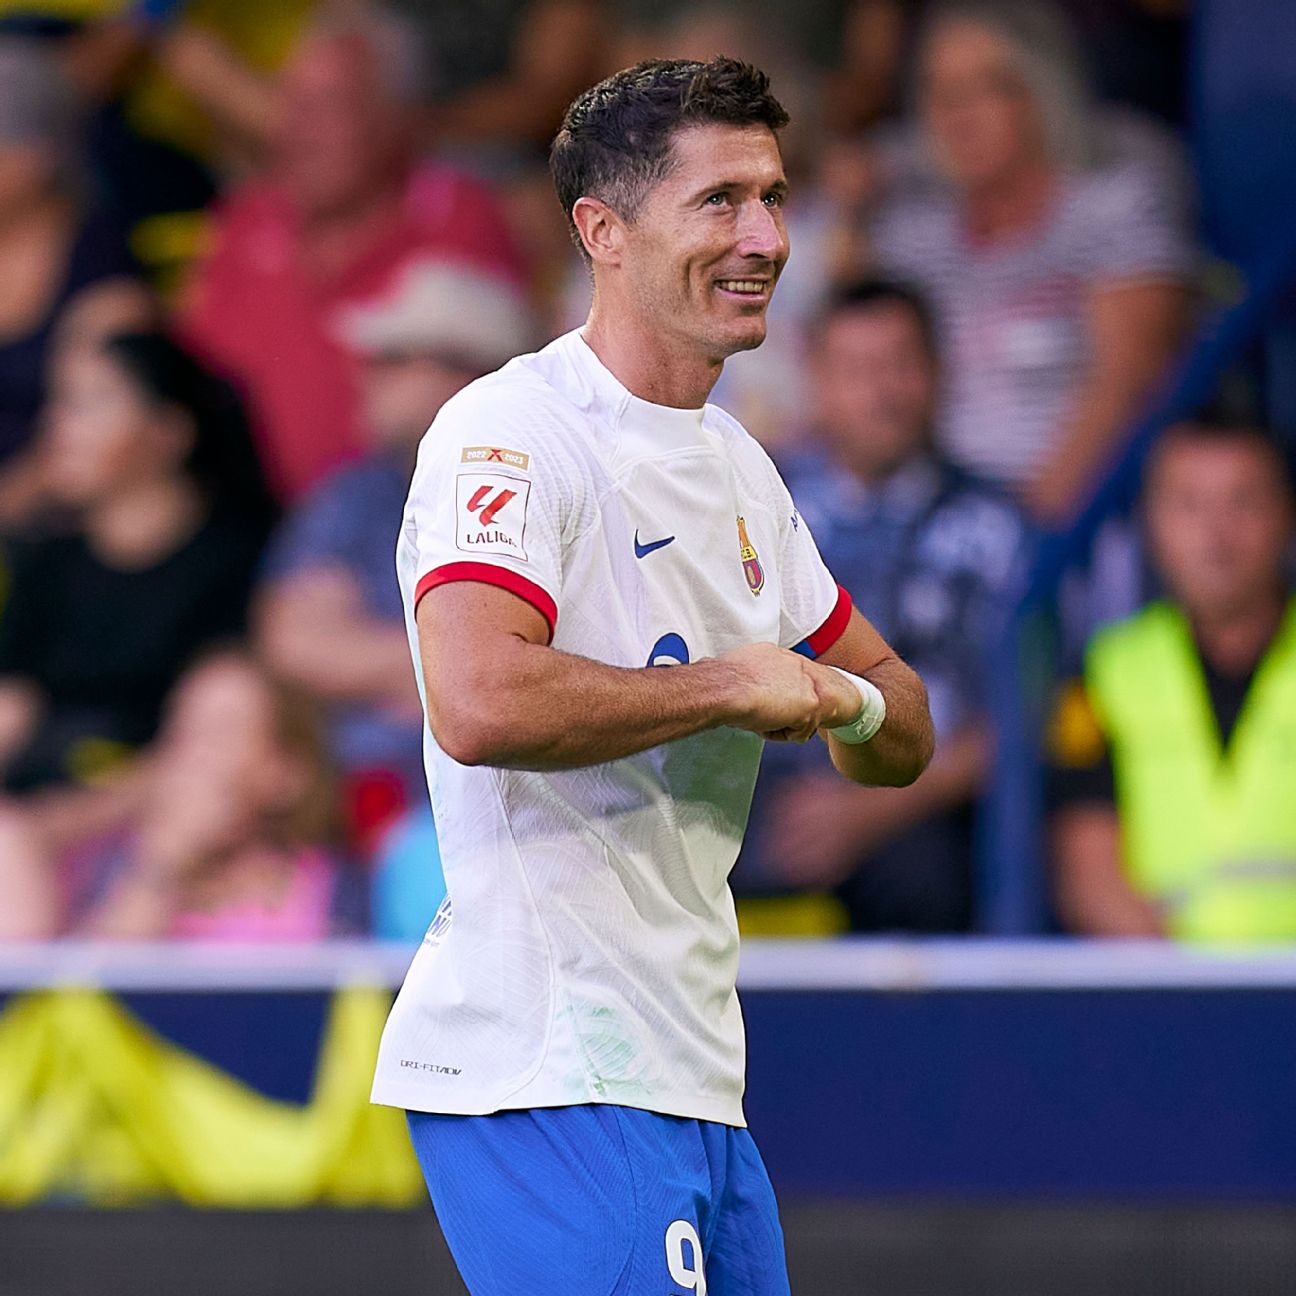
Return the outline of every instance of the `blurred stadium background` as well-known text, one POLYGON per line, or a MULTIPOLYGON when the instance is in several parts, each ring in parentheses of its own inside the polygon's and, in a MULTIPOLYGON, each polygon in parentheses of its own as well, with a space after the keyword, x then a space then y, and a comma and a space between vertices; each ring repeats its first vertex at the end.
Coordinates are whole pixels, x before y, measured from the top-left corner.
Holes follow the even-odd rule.
POLYGON ((929 682, 941 743, 932 772, 901 794, 830 786, 812 750, 767 759, 735 885, 746 943, 741 980, 750 1044, 748 1115, 780 1193, 798 1296, 1259 1296, 1296 1291, 1296 624, 1291 605, 1296 365, 1296 11, 1290 0, 769 0, 708 4, 607 0, 56 0, 0 3, 0 1296, 460 1291, 396 1113, 367 1105, 372 1058, 391 993, 442 895, 435 832, 420 786, 419 719, 390 559, 414 446, 439 404, 472 377, 580 322, 588 289, 548 183, 545 148, 574 93, 639 57, 737 55, 765 65, 795 119, 786 139, 793 251, 762 351, 731 361, 716 395, 771 449, 837 575, 929 682))

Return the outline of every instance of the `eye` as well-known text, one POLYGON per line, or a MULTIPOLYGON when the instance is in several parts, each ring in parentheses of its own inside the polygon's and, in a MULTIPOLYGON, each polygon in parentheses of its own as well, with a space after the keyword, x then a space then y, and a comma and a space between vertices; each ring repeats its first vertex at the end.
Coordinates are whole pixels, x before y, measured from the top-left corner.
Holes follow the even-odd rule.
POLYGON ((709 206, 718 207, 727 203, 728 199, 728 194, 723 191, 718 191, 707 196, 704 200, 704 205, 709 206))
POLYGON ((772 192, 764 196, 762 200, 767 207, 774 208, 778 208, 785 205, 787 195, 782 192, 772 192))

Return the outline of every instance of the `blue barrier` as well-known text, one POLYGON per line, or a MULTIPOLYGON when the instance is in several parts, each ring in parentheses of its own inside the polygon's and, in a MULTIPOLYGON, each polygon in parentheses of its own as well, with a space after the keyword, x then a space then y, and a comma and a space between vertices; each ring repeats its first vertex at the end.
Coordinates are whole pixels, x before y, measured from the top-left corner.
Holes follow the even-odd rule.
POLYGON ((1278 233, 1268 253, 1255 263, 1242 301, 1209 315, 1164 388, 1105 467, 1093 496, 1068 528, 1042 537, 1026 591, 997 649, 988 702, 997 727, 996 773, 979 824, 978 929, 999 936, 1040 933, 1047 920, 1039 734, 1043 700, 1026 692, 1039 676, 1027 659, 1028 639, 1039 613, 1055 598, 1061 578, 1069 568, 1083 563, 1104 521, 1129 512, 1137 497, 1144 463, 1161 429, 1209 401, 1220 374, 1237 361, 1286 305, 1286 298, 1296 280, 1296 205, 1274 224, 1278 233))
MULTIPOLYGON (((1289 1114, 1296 1083, 1296 955, 1212 955, 1155 943, 920 941, 749 942, 739 975, 750 1050, 746 1113, 783 1196, 994 1201, 1017 1198, 1161 1203, 1242 1200, 1296 1203, 1296 1126, 1289 1114)), ((0 953, 0 1014, 7 993, 76 983, 102 985, 163 1038, 269 1097, 301 1104, 311 1092, 326 1004, 339 986, 397 984, 409 957, 409 949, 338 945, 223 949, 74 947, 0 953)))

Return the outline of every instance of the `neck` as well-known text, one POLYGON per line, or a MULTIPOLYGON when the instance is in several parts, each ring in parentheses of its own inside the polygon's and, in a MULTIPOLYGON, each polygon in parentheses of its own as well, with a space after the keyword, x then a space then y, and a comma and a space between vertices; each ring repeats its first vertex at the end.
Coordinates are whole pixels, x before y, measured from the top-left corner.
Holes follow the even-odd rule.
POLYGON ((619 312, 613 328, 610 311, 603 309, 597 293, 582 335, 597 357, 627 390, 644 401, 673 408, 696 409, 704 405, 723 369, 723 358, 706 357, 685 342, 664 336, 659 327, 630 312, 619 312))
POLYGON ((364 243, 366 232, 378 238, 385 226, 399 213, 403 201, 406 170, 394 171, 372 187, 359 191, 347 201, 324 208, 300 210, 300 230, 307 257, 317 270, 327 273, 338 269, 353 260, 362 249, 357 246, 357 239, 364 243))
POLYGON ((1214 668, 1224 674, 1239 675, 1253 669, 1276 635, 1286 610, 1286 598, 1281 590, 1275 590, 1245 609, 1214 615, 1192 615, 1192 626, 1202 654, 1214 668))
POLYGON ((85 519, 84 530, 93 551, 109 565, 126 569, 148 566, 175 551, 200 525, 204 512, 203 501, 196 487, 184 479, 169 479, 142 483, 92 508, 85 519))
POLYGON ((966 195, 968 224, 975 237, 991 241, 1033 226, 1038 222, 1048 203, 1053 185, 1053 175, 1050 169, 1039 163, 1029 162, 1021 165, 990 183, 970 189, 966 195))

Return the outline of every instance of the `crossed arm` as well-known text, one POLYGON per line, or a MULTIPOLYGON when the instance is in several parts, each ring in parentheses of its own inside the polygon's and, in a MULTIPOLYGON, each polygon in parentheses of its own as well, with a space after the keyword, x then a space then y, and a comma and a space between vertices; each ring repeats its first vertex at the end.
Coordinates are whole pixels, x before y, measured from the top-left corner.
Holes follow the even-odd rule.
POLYGON ((805 741, 821 730, 849 723, 861 710, 858 690, 828 665, 835 665, 868 678, 883 692, 888 718, 870 742, 850 747, 830 739, 834 766, 853 782, 902 786, 914 781, 930 759, 934 740, 924 687, 857 610, 838 642, 817 663, 771 644, 754 644, 693 664, 663 668, 619 668, 547 647, 548 627, 541 614, 516 595, 487 584, 459 582, 433 588, 421 601, 416 615, 431 731, 444 751, 460 763, 537 770, 558 770, 608 762, 708 729, 728 726, 750 730, 772 740, 805 741))

